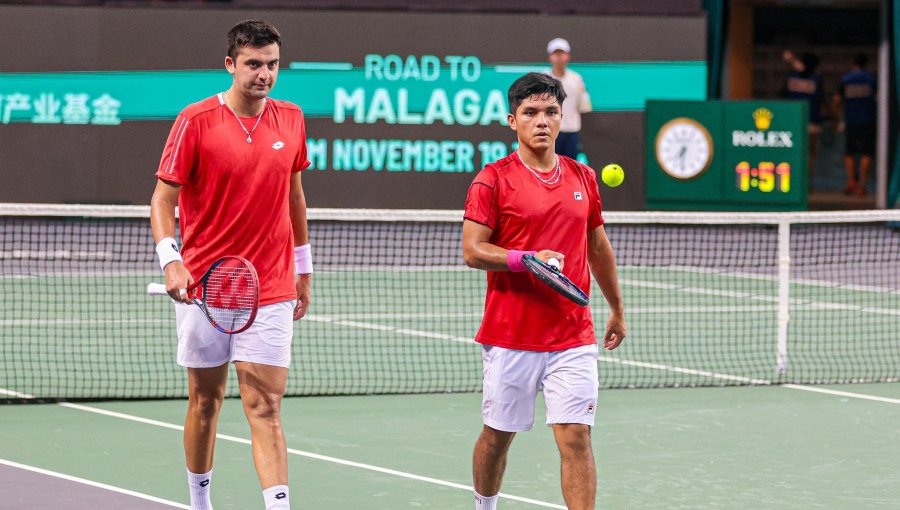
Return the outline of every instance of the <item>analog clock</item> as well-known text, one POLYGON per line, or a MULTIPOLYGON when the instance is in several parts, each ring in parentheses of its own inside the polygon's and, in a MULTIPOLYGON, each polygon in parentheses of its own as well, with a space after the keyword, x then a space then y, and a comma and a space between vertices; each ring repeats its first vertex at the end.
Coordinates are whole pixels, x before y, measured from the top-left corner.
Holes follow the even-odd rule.
POLYGON ((661 168, 669 175, 677 179, 686 180, 695 178, 702 174, 710 165, 713 155, 713 145, 712 138, 706 128, 696 121, 686 117, 679 117, 671 120, 662 126, 657 134, 655 146, 656 158, 661 168))

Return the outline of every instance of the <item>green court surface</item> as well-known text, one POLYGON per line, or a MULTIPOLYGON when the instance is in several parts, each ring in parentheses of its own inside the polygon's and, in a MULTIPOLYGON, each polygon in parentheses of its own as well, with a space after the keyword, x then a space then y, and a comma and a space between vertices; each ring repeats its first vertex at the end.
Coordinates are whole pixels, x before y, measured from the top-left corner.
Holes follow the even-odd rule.
MULTIPOLYGON (((594 437, 599 477, 598 509, 895 509, 900 498, 899 383, 828 385, 811 383, 895 381, 900 359, 900 292, 860 283, 853 273, 835 273, 835 282, 796 277, 790 284, 787 373, 776 372, 779 307, 778 283, 771 274, 678 267, 621 266, 619 272, 629 330, 624 345, 599 357, 602 388, 594 437)), ((320 509, 471 509, 471 450, 480 429, 481 354, 473 339, 481 319, 485 282, 483 273, 455 268, 378 272, 361 267, 343 271, 316 270, 311 311, 296 327, 288 394, 301 395, 285 399, 284 416, 289 449, 293 508, 320 509)), ((164 506, 183 508, 187 500, 181 439, 186 389, 184 371, 175 364, 174 312, 168 300, 144 295, 145 284, 160 277, 139 272, 112 276, 0 276, 0 292, 18 298, 0 302, 0 397, 87 399, 177 397, 173 400, 0 405, 0 465, 8 469, 40 469, 92 483, 100 483, 165 500, 164 506)), ((560 492, 558 456, 549 429, 540 425, 514 442, 500 509, 564 508, 560 492)), ((227 400, 220 423, 213 485, 216 510, 261 508, 261 495, 251 461, 248 428, 238 400, 227 400)), ((599 333, 607 317, 603 300, 595 286, 591 305, 599 333)), ((0 478, 0 492, 20 496, 0 478)))
MULTIPOLYGON (((783 386, 674 389, 608 390, 601 392, 593 437, 599 476, 598 509, 895 509, 900 498, 900 443, 897 439, 900 416, 900 384, 814 386, 815 392, 783 386), (853 392, 848 395, 819 392, 853 392)), ((470 481, 471 448, 480 429, 480 394, 418 395, 289 398, 283 404, 289 454, 292 508, 326 509, 473 509, 470 481)), ((0 459, 102 483, 183 504, 187 502, 180 430, 186 403, 181 400, 154 401, 0 406, 0 459)), ((513 445, 502 492, 531 502, 501 498, 500 509, 564 508, 559 486, 558 457, 540 405, 535 430, 519 435, 513 445)), ((248 428, 238 401, 227 400, 220 420, 213 485, 213 502, 217 510, 262 508, 261 494, 252 466, 248 428)))

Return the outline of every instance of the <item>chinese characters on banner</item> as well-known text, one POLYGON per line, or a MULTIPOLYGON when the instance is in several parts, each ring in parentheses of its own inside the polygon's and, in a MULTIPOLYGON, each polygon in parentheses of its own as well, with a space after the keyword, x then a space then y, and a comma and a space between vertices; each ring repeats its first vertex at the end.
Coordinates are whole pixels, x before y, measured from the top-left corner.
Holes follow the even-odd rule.
POLYGON ((108 94, 104 94, 92 100, 88 94, 82 93, 65 93, 60 99, 55 93, 41 93, 35 96, 19 93, 14 93, 4 96, 0 94, 0 123, 9 124, 15 115, 19 121, 27 119, 29 114, 31 123, 52 124, 60 123, 70 124, 120 125, 121 121, 118 114, 122 103, 108 94))

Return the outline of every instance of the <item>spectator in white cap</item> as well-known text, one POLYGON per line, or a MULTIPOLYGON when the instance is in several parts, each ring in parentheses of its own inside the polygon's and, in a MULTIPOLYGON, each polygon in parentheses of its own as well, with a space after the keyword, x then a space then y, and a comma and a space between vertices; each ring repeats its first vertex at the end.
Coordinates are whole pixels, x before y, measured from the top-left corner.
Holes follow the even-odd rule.
POLYGON ((547 50, 552 68, 548 74, 562 82, 567 99, 562 106, 562 115, 560 132, 556 140, 556 153, 576 159, 581 150, 581 141, 580 137, 581 125, 581 114, 592 111, 590 98, 581 75, 567 68, 570 58, 571 48, 569 42, 562 38, 555 38, 548 43, 547 50))

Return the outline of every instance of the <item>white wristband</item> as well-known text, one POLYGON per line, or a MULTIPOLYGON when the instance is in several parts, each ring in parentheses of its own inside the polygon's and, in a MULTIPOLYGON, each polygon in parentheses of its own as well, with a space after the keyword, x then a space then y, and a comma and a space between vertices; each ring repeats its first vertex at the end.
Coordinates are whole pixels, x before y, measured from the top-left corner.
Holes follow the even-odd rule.
POLYGON ((299 275, 302 274, 309 274, 313 273, 313 268, 311 250, 311 244, 306 244, 301 246, 296 246, 294 249, 294 254, 295 274, 299 275))
POLYGON ((166 265, 174 261, 183 261, 182 257, 178 250, 177 241, 173 238, 169 237, 161 240, 156 247, 156 252, 159 258, 160 265, 161 269, 165 270, 166 265))

